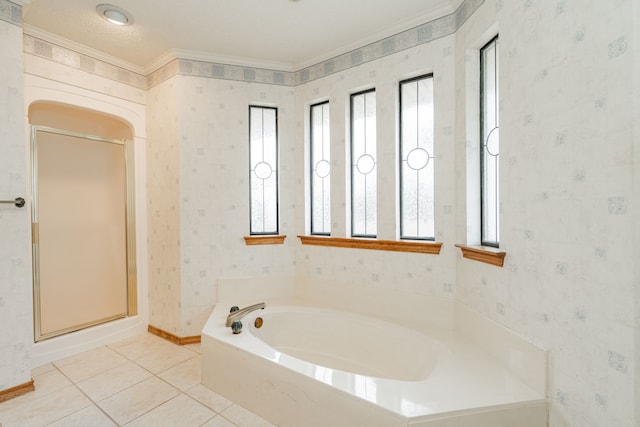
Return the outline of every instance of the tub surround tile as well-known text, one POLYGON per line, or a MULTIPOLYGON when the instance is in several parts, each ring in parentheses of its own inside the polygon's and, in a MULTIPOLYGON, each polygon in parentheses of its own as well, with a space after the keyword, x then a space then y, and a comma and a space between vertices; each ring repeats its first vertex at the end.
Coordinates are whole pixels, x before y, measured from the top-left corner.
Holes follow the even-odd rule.
POLYGON ((123 425, 142 415, 161 404, 177 396, 180 392, 175 388, 156 377, 152 377, 121 392, 105 399, 97 403, 105 412, 119 424, 123 425))
POLYGON ((455 328, 477 345, 498 360, 501 365, 506 367, 540 395, 544 397, 547 393, 547 382, 548 350, 537 346, 499 324, 481 315, 467 306, 456 302, 455 307, 455 328))

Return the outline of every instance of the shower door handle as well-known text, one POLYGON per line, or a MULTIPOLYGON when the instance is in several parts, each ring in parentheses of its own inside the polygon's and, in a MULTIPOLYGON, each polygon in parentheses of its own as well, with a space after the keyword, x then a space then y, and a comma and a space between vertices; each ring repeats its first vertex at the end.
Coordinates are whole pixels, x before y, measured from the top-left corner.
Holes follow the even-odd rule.
POLYGON ((24 198, 20 197, 19 197, 14 200, 0 200, 0 204, 14 204, 16 207, 20 208, 24 207, 25 203, 26 203, 24 198))

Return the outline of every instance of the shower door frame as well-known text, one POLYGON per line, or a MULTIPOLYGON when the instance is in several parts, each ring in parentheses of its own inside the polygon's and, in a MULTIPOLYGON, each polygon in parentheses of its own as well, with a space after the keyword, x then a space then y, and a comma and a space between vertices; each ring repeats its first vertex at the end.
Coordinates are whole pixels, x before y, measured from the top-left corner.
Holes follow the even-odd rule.
POLYGON ((137 292, 137 282, 135 213, 134 150, 133 141, 128 139, 118 140, 98 136, 63 130, 45 126, 31 125, 31 173, 32 201, 31 205, 32 237, 33 301, 34 341, 37 342, 119 319, 138 315, 137 292), (39 252, 38 184, 37 132, 43 132, 83 139, 91 141, 116 144, 124 146, 125 150, 125 166, 126 198, 125 202, 126 258, 126 269, 127 273, 126 288, 127 301, 125 313, 103 318, 44 334, 41 333, 40 291, 39 252))

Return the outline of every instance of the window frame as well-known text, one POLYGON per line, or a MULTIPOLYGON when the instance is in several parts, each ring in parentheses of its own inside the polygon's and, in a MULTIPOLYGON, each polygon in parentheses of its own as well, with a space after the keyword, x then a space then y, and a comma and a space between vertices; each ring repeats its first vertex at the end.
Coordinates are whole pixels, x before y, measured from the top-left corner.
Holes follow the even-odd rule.
MULTIPOLYGON (((500 238, 499 228, 500 224, 499 205, 500 201, 499 186, 499 147, 496 162, 496 180, 495 185, 496 189, 495 212, 495 232, 496 240, 490 240, 486 238, 486 232, 485 219, 487 214, 485 206, 486 198, 485 194, 486 186, 486 177, 485 130, 486 99, 485 76, 486 77, 484 51, 493 46, 496 53, 494 57, 495 71, 494 79, 495 81, 495 107, 496 125, 492 131, 499 128, 499 61, 498 48, 499 34, 497 34, 479 49, 480 62, 480 127, 480 196, 480 237, 481 245, 495 248, 499 248, 500 238)), ((490 132, 487 137, 492 133, 490 132)))
MULTIPOLYGON (((353 206, 354 202, 354 180, 353 178, 354 168, 354 99, 359 96, 365 95, 365 106, 366 104, 366 95, 370 93, 376 94, 376 108, 377 110, 377 93, 375 87, 355 92, 350 94, 350 108, 349 112, 350 116, 350 167, 349 171, 350 173, 350 217, 351 228, 350 233, 352 238, 377 238, 377 199, 376 202, 376 234, 366 234, 354 233, 354 210, 353 206)), ((375 163, 374 167, 375 173, 376 185, 377 187, 377 129, 376 132, 376 156, 374 159, 375 163)), ((376 110, 375 125, 377 126, 377 112, 376 110)), ((378 194, 376 190, 376 199, 378 194)), ((366 108, 365 110, 365 118, 366 116, 366 108)))
POLYGON ((250 104, 248 108, 249 118, 248 134, 249 146, 249 224, 250 236, 268 236, 279 235, 279 160, 279 150, 278 107, 250 104), (275 114, 274 124, 275 132, 275 167, 273 171, 275 174, 275 184, 276 210, 275 215, 276 229, 273 231, 254 231, 253 214, 252 173, 253 175, 251 152, 252 154, 252 109, 259 109, 263 111, 263 123, 262 128, 264 133, 264 110, 273 110, 275 114))
MULTIPOLYGON (((309 217, 310 222, 309 225, 310 234, 318 236, 331 236, 331 199, 329 199, 329 204, 327 208, 329 209, 329 231, 314 231, 314 180, 314 176, 315 168, 313 163, 314 159, 314 145, 316 141, 314 139, 314 120, 313 118, 314 108, 321 107, 323 108, 322 113, 324 119, 324 106, 329 107, 328 114, 330 118, 330 100, 320 101, 309 106, 309 188, 309 208, 310 206, 309 217)), ((331 143, 331 139, 329 134, 329 164, 331 161, 330 157, 331 143)), ((329 187, 330 187, 331 177, 331 169, 327 176, 329 179, 329 187)), ((330 188, 329 189, 329 198, 331 195, 330 188)), ((324 144, 324 137, 321 143, 324 144)), ((330 134, 330 122, 329 124, 329 132, 330 134)))
MULTIPOLYGON (((433 72, 402 80, 398 84, 399 104, 399 114, 398 122, 399 124, 398 135, 398 202, 399 214, 398 218, 399 230, 399 239, 404 240, 435 241, 435 165, 434 169, 433 179, 434 191, 433 211, 434 215, 434 231, 433 236, 426 237, 410 236, 405 236, 403 229, 405 225, 403 221, 403 164, 404 162, 402 154, 403 142, 403 100, 402 93, 403 85, 427 79, 432 79, 432 85, 435 91, 435 81, 433 72)), ((429 161, 436 161, 434 156, 435 150, 435 94, 432 92, 432 103, 434 104, 432 120, 434 123, 432 130, 433 134, 433 153, 430 153, 429 161)))

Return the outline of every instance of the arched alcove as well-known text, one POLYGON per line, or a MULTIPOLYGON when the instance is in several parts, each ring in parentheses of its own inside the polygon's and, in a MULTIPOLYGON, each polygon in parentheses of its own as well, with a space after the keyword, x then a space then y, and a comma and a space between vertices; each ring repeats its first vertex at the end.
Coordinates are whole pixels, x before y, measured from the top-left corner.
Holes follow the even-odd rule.
POLYGON ((53 101, 36 101, 29 105, 28 120, 31 126, 32 180, 31 208, 32 212, 34 287, 34 335, 37 342, 137 315, 137 272, 135 254, 135 193, 133 143, 134 134, 132 126, 122 119, 90 109, 53 101))
POLYGON ((121 119, 101 112, 61 103, 46 101, 36 101, 30 105, 28 113, 29 123, 33 125, 51 127, 81 134, 92 135, 110 139, 123 140, 132 140, 134 136, 132 126, 128 123, 121 119))

